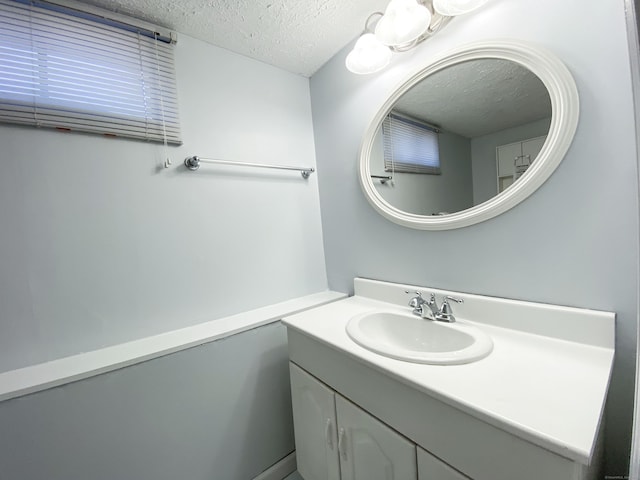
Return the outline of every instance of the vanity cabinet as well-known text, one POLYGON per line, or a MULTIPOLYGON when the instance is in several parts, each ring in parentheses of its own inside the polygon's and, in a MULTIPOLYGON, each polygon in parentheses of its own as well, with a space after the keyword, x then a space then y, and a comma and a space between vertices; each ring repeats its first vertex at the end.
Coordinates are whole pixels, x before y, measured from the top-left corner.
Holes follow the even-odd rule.
POLYGON ((419 480, 470 480, 470 479, 429 453, 417 446, 417 454, 418 476, 419 480))
POLYGON ((542 148, 546 139, 546 135, 519 142, 503 145, 497 147, 497 171, 498 193, 502 192, 517 180, 528 168, 533 162, 542 148))
POLYGON ((470 480, 468 478, 401 435, 340 395, 294 364, 290 363, 291 388, 296 447, 297 467, 304 480, 470 480))
POLYGON ((594 311, 432 289, 438 297, 450 295, 465 299, 456 314, 474 319, 492 339, 494 348, 490 355, 474 363, 444 366, 404 362, 368 350, 352 340, 347 327, 367 314, 407 312, 405 291, 420 291, 423 287, 362 279, 354 280, 354 296, 282 319, 287 329, 293 391, 294 423, 300 468, 305 480, 343 479, 428 480, 598 480, 602 456, 603 411, 614 355, 615 313, 594 311), (334 463, 316 468, 320 472, 332 471, 334 476, 313 475, 307 466, 321 461, 334 463))
MULTIPOLYGON (((417 480, 416 455, 416 446, 411 442, 352 403, 347 400, 292 363, 290 368, 293 412, 298 470, 305 480, 417 480)), ((425 480, 441 478, 425 476, 425 480)))
POLYGON ((288 332, 289 343, 294 425, 299 470, 304 480, 414 480, 483 480, 596 480, 600 455, 598 447, 591 465, 581 464, 533 444, 513 434, 466 413, 416 389, 370 365, 291 328, 288 332), (411 454, 396 457, 395 449, 380 438, 382 430, 398 440, 398 449, 404 451, 408 443, 411 454), (343 428, 342 446, 345 450, 346 460, 340 458, 340 432, 343 428), (415 470, 403 471, 404 465, 415 470), (355 409, 359 415, 349 415, 355 409))

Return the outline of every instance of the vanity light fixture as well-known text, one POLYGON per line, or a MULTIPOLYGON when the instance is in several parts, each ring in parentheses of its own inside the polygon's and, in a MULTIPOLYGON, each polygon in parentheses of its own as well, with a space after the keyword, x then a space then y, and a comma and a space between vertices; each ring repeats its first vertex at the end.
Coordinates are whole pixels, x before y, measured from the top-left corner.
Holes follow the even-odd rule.
POLYGON ((346 66, 352 72, 362 74, 374 73, 386 67, 390 61, 392 55, 392 51, 380 42, 373 33, 364 33, 357 41, 352 52, 346 57, 346 66))
POLYGON ((420 5, 416 0, 392 0, 387 7, 383 16, 379 19, 375 28, 375 37, 383 44, 390 47, 403 48, 411 48, 419 38, 428 30, 432 18, 432 14, 424 5, 420 5))
POLYGON ((358 40, 346 59, 346 68, 355 74, 370 74, 381 70, 387 66, 391 59, 393 53, 408 51, 433 35, 455 16, 470 12, 484 5, 489 0, 391 0, 384 13, 380 12, 375 12, 366 19, 364 32, 358 40), (376 18, 375 28, 372 27, 372 22, 376 18))
POLYGON ((433 5, 436 11, 442 15, 453 16, 461 15, 472 11, 484 5, 489 0, 433 0, 433 5))

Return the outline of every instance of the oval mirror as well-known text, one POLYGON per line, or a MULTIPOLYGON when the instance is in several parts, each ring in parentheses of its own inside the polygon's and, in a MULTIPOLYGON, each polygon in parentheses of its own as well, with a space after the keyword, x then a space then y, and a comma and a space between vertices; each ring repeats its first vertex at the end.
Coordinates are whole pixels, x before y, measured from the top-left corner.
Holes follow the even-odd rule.
POLYGON ((486 220, 511 208, 533 193, 552 173, 565 155, 577 127, 579 109, 577 89, 571 75, 561 61, 549 53, 525 44, 513 42, 484 42, 467 46, 450 53, 414 75, 395 90, 374 118, 364 137, 359 158, 360 182, 366 197, 376 210, 390 220, 408 227, 430 230, 459 228, 486 220))

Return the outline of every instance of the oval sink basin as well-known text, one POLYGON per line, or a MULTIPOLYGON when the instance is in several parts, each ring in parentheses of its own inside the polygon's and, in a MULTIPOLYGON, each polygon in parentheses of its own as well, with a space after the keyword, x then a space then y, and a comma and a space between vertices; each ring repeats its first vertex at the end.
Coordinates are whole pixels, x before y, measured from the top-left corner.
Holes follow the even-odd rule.
POLYGON ((464 322, 448 323, 421 318, 414 315, 380 311, 362 314, 352 317, 345 328, 350 338, 363 347, 379 354, 400 360, 416 363, 448 365, 470 363, 481 359, 490 354, 493 348, 493 343, 490 337, 479 329, 464 322))

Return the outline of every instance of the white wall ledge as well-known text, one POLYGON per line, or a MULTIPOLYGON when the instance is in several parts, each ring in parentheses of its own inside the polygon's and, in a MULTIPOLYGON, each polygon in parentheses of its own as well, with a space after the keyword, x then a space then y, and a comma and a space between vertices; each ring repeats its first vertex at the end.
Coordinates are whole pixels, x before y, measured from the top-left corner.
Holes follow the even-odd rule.
POLYGON ((85 379, 208 343, 258 327, 278 321, 282 318, 312 308, 344 298, 346 294, 328 291, 310 295, 184 328, 145 338, 18 369, 0 373, 0 401, 4 401, 69 383, 85 379))

